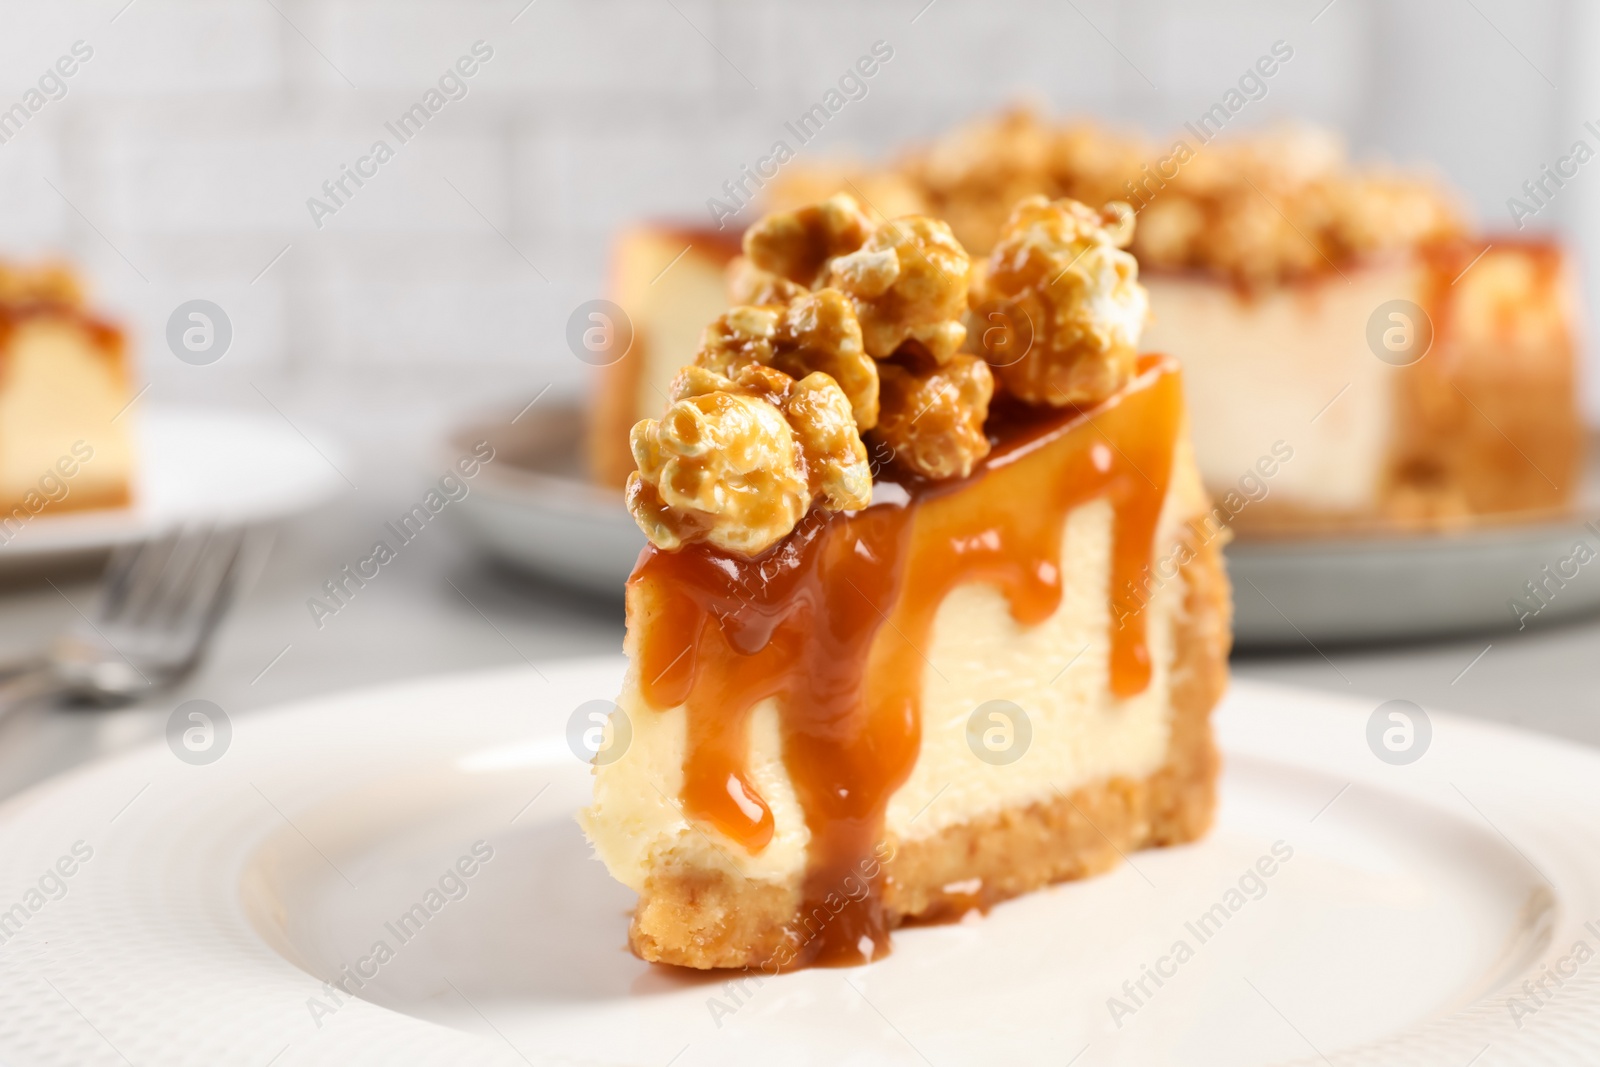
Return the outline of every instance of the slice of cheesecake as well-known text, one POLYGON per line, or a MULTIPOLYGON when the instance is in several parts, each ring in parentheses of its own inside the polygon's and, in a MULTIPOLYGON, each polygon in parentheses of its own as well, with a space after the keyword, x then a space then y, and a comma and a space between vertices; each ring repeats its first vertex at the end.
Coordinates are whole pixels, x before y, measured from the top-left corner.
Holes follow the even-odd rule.
MULTIPOLYGON (((1127 368, 1079 404, 1021 398, 1006 382, 1050 380, 1048 372, 994 379, 952 328, 970 274, 947 227, 914 217, 862 229, 837 201, 759 223, 744 240, 754 268, 774 271, 766 305, 736 308, 713 324, 663 418, 636 426, 629 502, 650 540, 627 586, 629 668, 611 733, 632 743, 596 767, 594 802, 581 819, 601 861, 639 895, 629 942, 641 958, 692 967, 764 969, 871 960, 887 950, 889 929, 908 920, 951 918, 1048 884, 1110 870, 1128 850, 1195 840, 1212 821, 1217 763, 1208 718, 1226 683, 1230 604, 1219 541, 1189 446, 1180 371, 1169 357, 1127 355, 1132 339, 1105 329, 1042 346, 1024 358, 1127 368), (768 246, 798 231, 808 254, 784 259, 768 246)), ((1118 216, 1041 202, 1017 213, 1004 256, 1027 271, 988 266, 989 292, 1122 319, 1142 305, 1118 216)))
POLYGON ((73 510, 126 506, 132 498, 133 461, 126 408, 133 395, 122 333, 84 310, 76 283, 64 269, 17 270, 0 265, 0 544, 8 543, 36 516, 73 510))

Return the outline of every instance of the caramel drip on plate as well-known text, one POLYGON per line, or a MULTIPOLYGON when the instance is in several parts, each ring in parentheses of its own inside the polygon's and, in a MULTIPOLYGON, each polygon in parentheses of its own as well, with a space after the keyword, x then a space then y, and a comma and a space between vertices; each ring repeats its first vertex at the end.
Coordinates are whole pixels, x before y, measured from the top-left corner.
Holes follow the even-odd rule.
POLYGON ((686 706, 688 729, 682 801, 686 813, 753 854, 765 848, 775 832, 772 812, 751 782, 746 764, 751 712, 768 697, 777 700, 784 763, 811 833, 801 911, 790 928, 791 955, 774 961, 775 967, 863 962, 887 952, 889 918, 882 904, 884 821, 889 799, 909 776, 920 748, 921 695, 935 615, 950 590, 970 582, 988 582, 1003 592, 1018 623, 1032 626, 1051 616, 1060 604, 1062 543, 1067 516, 1077 507, 1104 498, 1113 508, 1110 689, 1118 697, 1134 696, 1148 686, 1152 671, 1142 606, 1183 410, 1177 364, 1163 357, 1144 357, 1137 379, 1105 404, 1010 426, 972 478, 910 487, 908 504, 878 504, 858 513, 813 514, 784 541, 755 560, 732 556, 700 544, 669 553, 647 546, 629 583, 649 593, 638 661, 643 697, 655 709, 686 706))

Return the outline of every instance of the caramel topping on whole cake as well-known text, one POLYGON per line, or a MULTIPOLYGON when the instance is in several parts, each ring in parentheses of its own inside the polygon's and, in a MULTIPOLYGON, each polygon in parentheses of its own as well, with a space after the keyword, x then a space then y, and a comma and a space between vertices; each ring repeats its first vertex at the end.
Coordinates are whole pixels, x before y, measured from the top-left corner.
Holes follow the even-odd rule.
POLYGON ((923 656, 939 606, 959 586, 983 582, 998 589, 1017 623, 1032 627, 1055 614, 1063 596, 1061 549, 1069 514, 1102 499, 1112 508, 1110 694, 1119 699, 1140 694, 1153 677, 1142 598, 1184 419, 1177 366, 1165 357, 1132 357, 1146 307, 1127 244, 1133 220, 1125 205, 1096 212, 1075 202, 1026 201, 1014 214, 971 300, 1027 305, 1040 324, 1035 349, 998 370, 1006 393, 991 410, 996 382, 985 359, 964 350, 971 268, 965 252, 942 222, 915 216, 873 225, 847 196, 763 219, 746 234, 743 277, 767 302, 735 308, 708 327, 695 363, 680 374, 666 415, 636 425, 629 505, 650 540, 630 580, 630 616, 639 618, 635 666, 644 703, 658 711, 683 707, 688 722, 680 801, 685 815, 756 856, 773 842, 775 817, 747 767, 752 714, 767 699, 777 700, 784 762, 810 833, 801 906, 773 968, 867 960, 887 952, 889 924, 878 855, 889 801, 913 771, 920 745, 923 656), (808 936, 800 925, 823 912, 832 918, 808 936), (879 461, 874 497, 868 447, 879 461))

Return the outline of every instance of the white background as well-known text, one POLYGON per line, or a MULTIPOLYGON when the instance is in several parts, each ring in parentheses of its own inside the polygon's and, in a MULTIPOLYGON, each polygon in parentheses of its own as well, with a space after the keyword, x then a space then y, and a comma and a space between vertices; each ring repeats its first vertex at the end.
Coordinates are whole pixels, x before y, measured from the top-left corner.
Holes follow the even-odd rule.
MULTIPOLYGON (((0 150, 0 256, 64 253, 84 266, 99 302, 130 326, 153 397, 262 407, 264 397, 333 431, 361 437, 378 417, 427 435, 467 407, 519 405, 553 382, 556 394, 582 390, 588 369, 567 352, 563 324, 576 303, 604 293, 609 234, 640 215, 706 219, 705 200, 756 158, 876 40, 889 41, 895 57, 803 153, 885 156, 902 144, 1031 93, 1055 111, 1131 121, 1163 134, 1209 107, 1278 38, 1296 51, 1243 121, 1301 117, 1337 127, 1360 156, 1435 167, 1462 189, 1487 228, 1509 227, 1505 200, 1600 116, 1592 59, 1600 18, 1573 0, 1463 0, 1236 2, 1063 0, 1004 4, 963 0, 795 3, 754 0, 357 0, 6 0, 0 13, 0 107, 8 106, 77 39, 95 48, 61 100, 49 104, 0 150), (451 103, 319 231, 305 204, 327 178, 365 152, 384 129, 480 38, 495 49, 463 100, 451 103), (209 368, 180 364, 164 346, 164 322, 177 304, 199 296, 219 303, 234 322, 233 349, 209 368)), ((1567 231, 1587 253, 1600 241, 1600 162, 1583 171, 1534 222, 1567 231)))

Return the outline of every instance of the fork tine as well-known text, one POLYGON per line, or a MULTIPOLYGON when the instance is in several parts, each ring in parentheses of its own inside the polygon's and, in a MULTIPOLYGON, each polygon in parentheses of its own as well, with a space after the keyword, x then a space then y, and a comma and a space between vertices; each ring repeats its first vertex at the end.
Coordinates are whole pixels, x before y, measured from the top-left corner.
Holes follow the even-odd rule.
POLYGON ((156 539, 133 546, 125 562, 117 561, 122 566, 116 586, 108 591, 96 613, 104 625, 137 624, 147 613, 153 596, 159 593, 163 576, 174 555, 182 530, 172 530, 156 539))
POLYGON ((171 555, 151 596, 142 620, 145 625, 160 630, 169 630, 179 625, 189 605, 193 589, 210 552, 214 531, 209 525, 183 529, 174 543, 171 555))
POLYGON ((196 578, 191 582, 187 604, 179 617, 186 623, 180 637, 185 643, 181 651, 178 669, 185 672, 193 668, 208 647, 208 638, 228 608, 238 588, 248 535, 242 528, 224 531, 208 540, 205 558, 195 569, 196 578))
POLYGON ((120 614, 126 604, 132 589, 139 579, 139 568, 149 566, 149 542, 142 541, 120 545, 114 549, 103 576, 101 588, 95 611, 96 618, 104 622, 115 620, 120 614))

